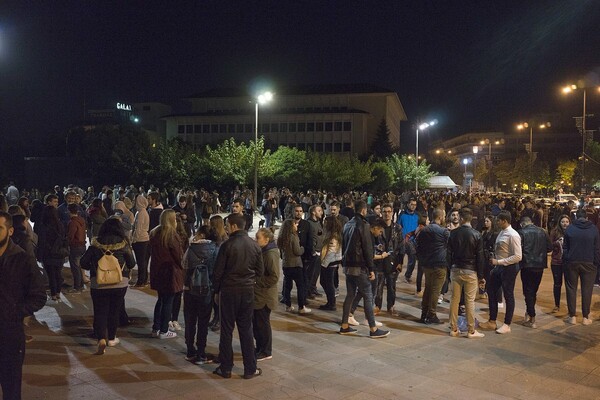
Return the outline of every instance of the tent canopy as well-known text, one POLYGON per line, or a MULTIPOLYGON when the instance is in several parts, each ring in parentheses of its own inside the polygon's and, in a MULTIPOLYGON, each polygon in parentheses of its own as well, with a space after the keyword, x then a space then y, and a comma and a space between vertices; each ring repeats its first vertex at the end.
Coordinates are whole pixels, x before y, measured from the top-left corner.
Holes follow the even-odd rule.
POLYGON ((427 186, 425 187, 432 189, 452 189, 457 187, 458 185, 448 176, 435 176, 431 178, 430 178, 427 186))

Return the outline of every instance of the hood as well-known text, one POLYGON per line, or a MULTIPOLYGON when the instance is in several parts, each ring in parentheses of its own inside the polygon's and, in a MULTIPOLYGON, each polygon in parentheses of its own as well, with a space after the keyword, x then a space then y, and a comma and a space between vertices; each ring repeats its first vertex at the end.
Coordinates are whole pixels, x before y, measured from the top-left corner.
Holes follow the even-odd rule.
POLYGON ((130 210, 128 209, 123 201, 118 201, 115 203, 114 210, 118 210, 122 212, 125 215, 131 218, 132 216, 132 214, 130 210))
POLYGON ((108 250, 112 251, 119 250, 127 246, 128 244, 126 240, 122 238, 117 236, 110 235, 105 237, 100 238, 100 237, 92 239, 91 245, 104 250, 108 250))
POLYGON ((263 253, 268 251, 272 249, 277 249, 277 245, 275 241, 271 241, 273 242, 270 242, 265 246, 262 248, 262 251, 263 253))
POLYGON ((137 211, 139 211, 147 208, 148 206, 148 202, 146 198, 142 195, 138 195, 136 198, 135 203, 135 207, 137 211))
POLYGON ((573 225, 581 229, 588 229, 595 228, 595 225, 590 221, 586 219, 577 219, 571 223, 573 224, 573 225))

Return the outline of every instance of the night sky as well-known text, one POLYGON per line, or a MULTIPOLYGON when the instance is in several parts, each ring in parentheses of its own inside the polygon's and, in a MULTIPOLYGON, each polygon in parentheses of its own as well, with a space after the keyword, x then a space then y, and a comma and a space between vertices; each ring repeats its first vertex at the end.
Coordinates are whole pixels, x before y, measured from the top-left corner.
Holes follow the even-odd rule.
MULTIPOLYGON (((160 101, 175 104, 185 96, 215 87, 252 87, 263 82, 270 83, 276 93, 278 84, 370 83, 396 90, 410 120, 402 128, 409 135, 402 138, 404 148, 410 149, 415 138, 407 131, 417 119, 437 118, 441 124, 429 135, 446 138, 474 130, 510 129, 513 123, 539 112, 581 113, 580 95, 565 98, 558 92, 561 85, 585 77, 589 84, 600 84, 600 2, 596 0, 518 1, 278 1, 173 1, 161 6, 151 1, 0 1, 0 131, 3 137, 22 135, 35 139, 52 132, 61 132, 82 119, 84 108, 104 108, 117 102, 160 101)), ((600 113, 600 92, 589 94, 588 109, 600 113)))

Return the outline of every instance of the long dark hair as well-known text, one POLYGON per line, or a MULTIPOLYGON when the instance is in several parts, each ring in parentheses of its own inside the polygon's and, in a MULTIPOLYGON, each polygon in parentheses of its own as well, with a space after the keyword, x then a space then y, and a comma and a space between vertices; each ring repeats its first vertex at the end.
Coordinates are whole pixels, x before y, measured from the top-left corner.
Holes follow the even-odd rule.
POLYGON ((560 221, 565 218, 569 219, 570 224, 572 222, 570 217, 565 214, 563 214, 558 218, 556 226, 552 229, 551 234, 551 239, 556 240, 564 236, 565 231, 564 230, 561 226, 560 221))
POLYGON ((102 239, 111 236, 115 236, 120 238, 123 240, 127 239, 120 220, 116 218, 109 218, 104 221, 100 227, 98 235, 98 240, 102 242, 102 239))
POLYGON ((324 228, 326 232, 324 239, 324 246, 328 246, 333 239, 336 239, 341 245, 342 237, 342 225, 340 221, 337 217, 331 216, 325 219, 324 228))
POLYGON ((291 247, 291 240, 292 236, 298 234, 295 233, 293 228, 295 221, 291 219, 286 219, 283 223, 277 240, 277 244, 280 249, 285 252, 290 251, 291 247))

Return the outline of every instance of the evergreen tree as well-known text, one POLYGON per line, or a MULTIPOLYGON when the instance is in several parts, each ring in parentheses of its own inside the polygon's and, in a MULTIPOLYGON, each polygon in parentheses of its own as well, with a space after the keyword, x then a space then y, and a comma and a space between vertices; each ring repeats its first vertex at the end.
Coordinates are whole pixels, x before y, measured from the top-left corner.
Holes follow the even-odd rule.
POLYGON ((390 139, 390 131, 386 123, 385 119, 382 118, 377 130, 375 137, 371 145, 370 152, 373 158, 377 161, 381 161, 386 159, 398 151, 393 145, 390 139))

